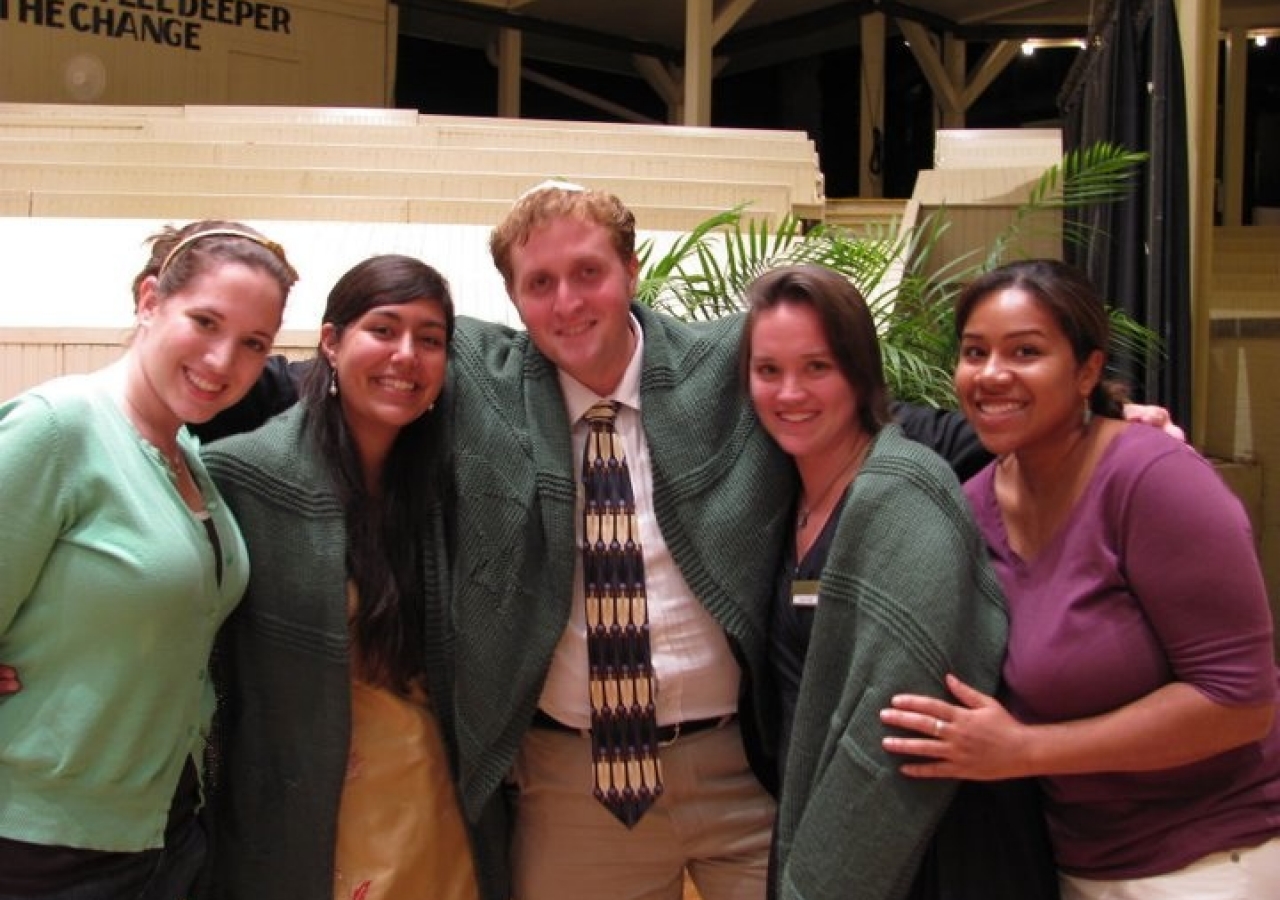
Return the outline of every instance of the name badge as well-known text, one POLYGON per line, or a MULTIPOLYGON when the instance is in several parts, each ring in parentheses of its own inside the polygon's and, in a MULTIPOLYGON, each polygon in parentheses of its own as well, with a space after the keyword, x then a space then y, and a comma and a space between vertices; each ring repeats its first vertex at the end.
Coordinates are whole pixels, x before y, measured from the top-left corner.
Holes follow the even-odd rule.
POLYGON ((818 602, 819 582, 815 580, 794 580, 791 589, 793 606, 801 608, 813 608, 817 606, 818 602))

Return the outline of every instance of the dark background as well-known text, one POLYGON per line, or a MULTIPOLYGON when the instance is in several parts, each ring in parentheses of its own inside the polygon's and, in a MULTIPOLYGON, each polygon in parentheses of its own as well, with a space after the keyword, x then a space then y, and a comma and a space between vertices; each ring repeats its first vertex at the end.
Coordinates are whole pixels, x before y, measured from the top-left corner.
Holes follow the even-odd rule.
MULTIPOLYGON (((804 130, 816 143, 829 198, 852 197, 858 195, 858 120, 860 104, 859 49, 852 47, 805 59, 718 78, 713 85, 712 124, 718 126, 804 130)), ((396 106, 426 113, 474 115, 496 115, 497 73, 479 50, 402 35, 399 43, 396 106)), ((898 39, 886 44, 886 93, 882 164, 886 197, 910 197, 918 170, 932 166, 934 129, 931 92, 910 51, 898 39)), ((966 128, 1055 127, 1058 123, 1057 94, 1078 52, 1070 48, 1042 48, 1011 63, 966 113, 966 128)), ((1274 39, 1263 49, 1249 44, 1244 210, 1257 206, 1280 206, 1280 41, 1274 39)), ((666 118, 665 105, 642 79, 533 61, 530 67, 660 121, 666 118)), ((529 118, 608 121, 608 114, 525 80, 521 89, 522 115, 529 118)), ((987 48, 971 43, 966 50, 972 66, 987 48)))

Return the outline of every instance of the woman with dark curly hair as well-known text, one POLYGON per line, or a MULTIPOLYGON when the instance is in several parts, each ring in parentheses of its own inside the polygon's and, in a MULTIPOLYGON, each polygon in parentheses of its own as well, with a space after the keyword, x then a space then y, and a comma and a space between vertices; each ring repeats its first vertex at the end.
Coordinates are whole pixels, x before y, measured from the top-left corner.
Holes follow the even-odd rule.
POLYGON ((1039 260, 1011 264, 975 280, 957 300, 956 325, 961 344, 955 380, 963 411, 996 459, 965 486, 1008 600, 1011 626, 1002 693, 994 697, 952 674, 947 680, 954 702, 918 696, 897 697, 884 720, 917 735, 885 739, 887 750, 924 758, 902 768, 916 778, 993 780, 1037 775, 1043 788, 1048 823, 1066 900, 1153 900, 1157 898, 1244 900, 1280 896, 1280 733, 1276 721, 1277 678, 1269 607, 1249 523, 1241 505, 1206 461, 1187 445, 1156 430, 1126 424, 1104 378, 1109 318, 1085 274, 1059 261, 1039 260))

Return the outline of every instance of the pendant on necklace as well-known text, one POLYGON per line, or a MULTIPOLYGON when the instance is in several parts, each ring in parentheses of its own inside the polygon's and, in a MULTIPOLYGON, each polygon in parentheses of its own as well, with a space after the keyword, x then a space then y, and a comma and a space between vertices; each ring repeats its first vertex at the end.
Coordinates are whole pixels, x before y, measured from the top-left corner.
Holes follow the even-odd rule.
POLYGON ((175 451, 172 455, 156 447, 156 451, 160 458, 164 469, 172 482, 176 485, 180 482, 182 475, 182 457, 180 451, 175 451))

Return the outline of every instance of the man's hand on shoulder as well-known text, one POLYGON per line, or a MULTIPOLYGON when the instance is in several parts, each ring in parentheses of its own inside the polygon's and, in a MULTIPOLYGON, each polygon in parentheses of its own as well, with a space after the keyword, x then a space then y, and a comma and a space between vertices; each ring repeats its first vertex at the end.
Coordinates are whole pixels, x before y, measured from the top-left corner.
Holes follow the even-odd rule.
POLYGON ((1144 424, 1160 428, 1168 434, 1181 441, 1186 442, 1185 432, 1173 421, 1167 409, 1162 406, 1127 403, 1123 405, 1123 414, 1126 421, 1144 424))

